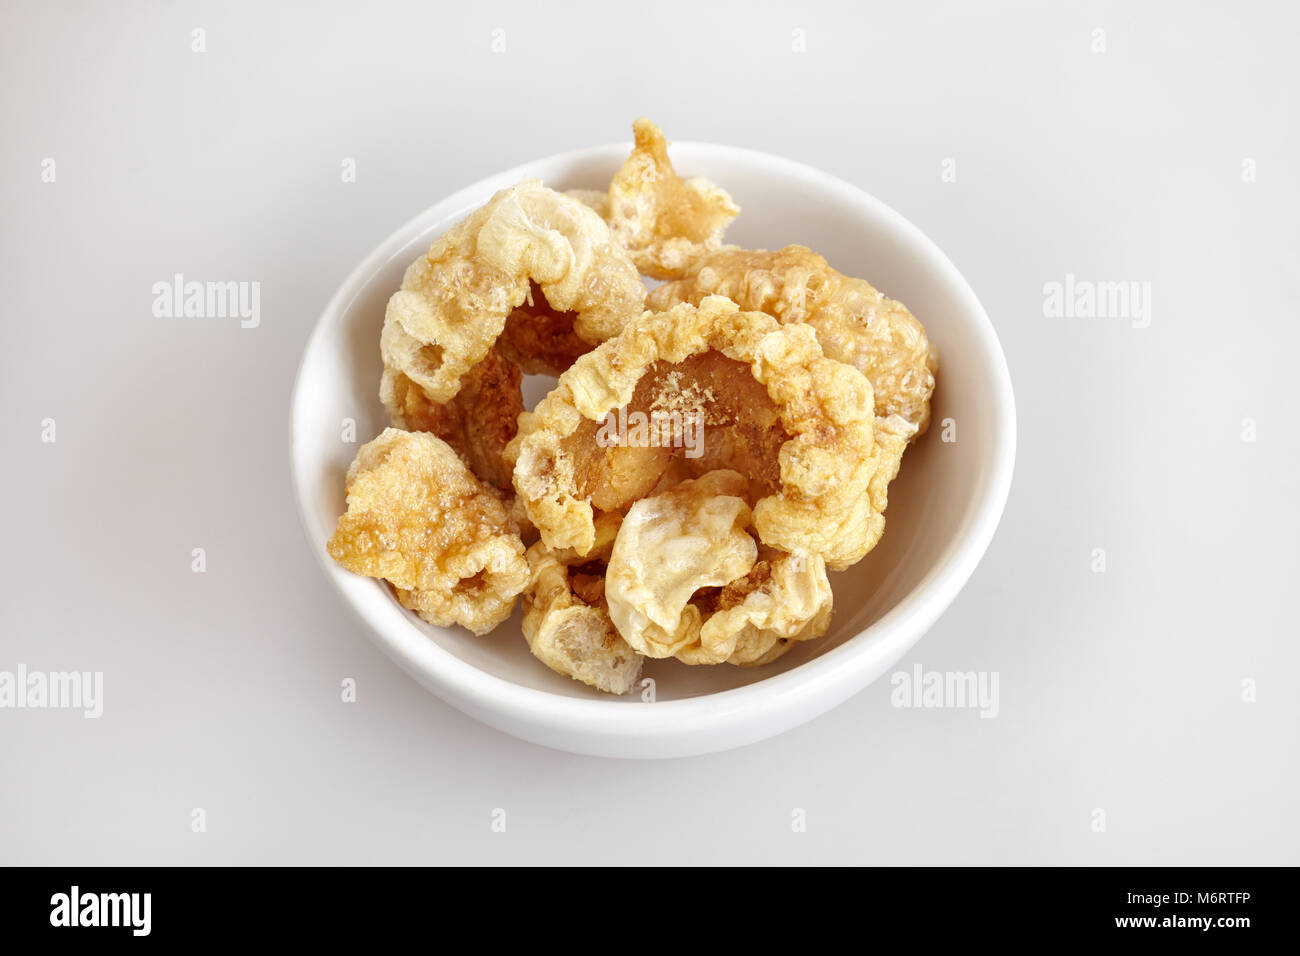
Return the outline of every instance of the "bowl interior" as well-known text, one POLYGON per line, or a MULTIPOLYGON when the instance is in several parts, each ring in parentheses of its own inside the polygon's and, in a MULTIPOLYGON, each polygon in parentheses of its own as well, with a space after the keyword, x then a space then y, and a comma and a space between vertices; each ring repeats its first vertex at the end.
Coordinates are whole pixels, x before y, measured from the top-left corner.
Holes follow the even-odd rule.
MULTIPOLYGON (((932 245, 890 210, 845 185, 800 166, 746 151, 694 144, 675 144, 673 160, 683 175, 702 175, 726 187, 743 209, 726 239, 744 247, 773 248, 799 242, 821 253, 840 271, 868 279, 886 294, 905 302, 925 325, 939 352, 940 367, 930 430, 909 449, 891 490, 883 541, 857 566, 831 576, 837 610, 828 636, 800 646, 772 665, 758 668, 690 667, 671 661, 646 661, 645 676, 654 678, 659 701, 693 698, 751 684, 795 669, 850 642, 873 641, 871 625, 937 574, 967 531, 989 489, 990 471, 1006 428, 988 381, 995 374, 970 291, 932 245)), ((296 479, 311 543, 321 555, 344 505, 344 474, 358 447, 384 428, 388 421, 377 394, 380 374, 379 337, 387 299, 398 287, 405 267, 426 250, 432 239, 497 189, 531 175, 556 188, 603 188, 626 155, 627 146, 612 146, 542 161, 493 177, 439 204, 397 232, 357 271, 323 318, 305 354, 295 404, 293 430, 296 479), (355 443, 344 440, 348 420, 355 421, 355 443)), ((531 656, 520 631, 520 611, 488 637, 430 625, 400 607, 382 583, 350 574, 326 560, 327 569, 345 595, 398 651, 410 642, 431 641, 469 665, 510 683, 566 697, 600 699, 615 707, 638 699, 606 696, 551 671, 531 656)), ((528 398, 538 398, 548 383, 532 381, 528 398)))

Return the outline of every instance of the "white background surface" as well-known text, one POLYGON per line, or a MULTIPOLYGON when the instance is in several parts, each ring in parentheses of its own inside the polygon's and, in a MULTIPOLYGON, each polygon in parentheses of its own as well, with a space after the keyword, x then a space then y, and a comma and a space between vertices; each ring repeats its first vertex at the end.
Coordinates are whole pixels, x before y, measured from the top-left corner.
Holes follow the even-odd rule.
POLYGON ((0 863, 437 862, 1300 863, 1296 628, 1291 615, 1296 561, 1297 298, 1296 12, 1272 5, 1080 4, 1047 13, 1022 4, 659 4, 546 10, 539 4, 313 4, 302 8, 182 3, 7 3, 0 14, 1 434, 5 451, 0 668, 104 671, 104 717, 88 721, 75 711, 0 710, 0 863), (518 742, 479 725, 429 696, 372 647, 322 577, 299 529, 287 475, 287 397, 314 317, 355 262, 399 224, 457 187, 534 156, 630 137, 631 120, 651 115, 671 137, 754 147, 819 166, 879 196, 931 234, 965 273, 997 325, 1016 385, 1020 424, 1018 471, 1002 527, 966 591, 900 668, 997 671, 1001 712, 893 709, 882 681, 823 718, 769 742, 711 757, 643 764, 576 757, 518 742), (150 286, 174 275, 261 282, 262 324, 154 319, 150 286), (1043 284, 1065 278, 1151 282, 1152 323, 1044 317, 1043 284), (357 703, 340 702, 342 678, 358 681, 357 703), (206 549, 207 573, 190 572, 194 547, 206 549), (507 832, 490 831, 492 809, 507 810, 507 832), (57 420, 57 443, 40 441, 44 418, 57 420), (194 807, 207 811, 207 833, 191 832, 194 807), (206 53, 191 51, 192 29, 206 29, 206 53), (44 158, 56 159, 57 182, 41 182, 44 158), (793 809, 806 811, 807 833, 791 832, 793 809), (340 181, 346 157, 356 159, 357 182, 340 181), (941 180, 943 159, 956 160, 957 182, 941 180), (1092 572, 1093 549, 1105 548, 1106 573, 1092 572))

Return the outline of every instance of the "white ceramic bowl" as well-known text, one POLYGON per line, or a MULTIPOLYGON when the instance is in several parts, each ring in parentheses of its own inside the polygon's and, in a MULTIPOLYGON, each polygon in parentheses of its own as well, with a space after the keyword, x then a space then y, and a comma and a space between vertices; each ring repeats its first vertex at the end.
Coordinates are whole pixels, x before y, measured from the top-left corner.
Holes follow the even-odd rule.
POLYGON ((726 187, 744 210, 728 231, 727 241, 755 249, 805 243, 847 274, 862 276, 907 305, 925 324, 941 360, 931 430, 908 451, 891 491, 884 539, 858 566, 832 576, 836 609, 831 631, 764 668, 688 667, 673 661, 648 661, 644 675, 655 680, 653 703, 636 692, 621 698, 601 694, 546 668, 531 656, 519 630, 519 614, 485 638, 426 624, 398 604, 382 583, 346 572, 326 556, 326 543, 344 509, 344 474, 359 445, 341 440, 343 419, 355 419, 358 443, 367 441, 388 423, 377 395, 380 373, 379 336, 386 303, 409 263, 426 251, 432 239, 501 188, 533 176, 556 188, 603 188, 629 151, 630 144, 609 145, 543 159, 494 175, 446 198, 395 231, 355 269, 330 301, 308 342, 294 390, 291 415, 292 475, 309 543, 325 573, 381 646, 402 668, 451 705, 507 733, 548 746, 586 754, 625 757, 672 757, 719 751, 771 737, 831 709, 883 674, 925 633, 965 584, 988 545, 1000 518, 1011 481, 1016 435, 1013 390, 994 328, 968 284, 936 245, 897 213, 853 186, 810 167, 761 153, 716 145, 674 143, 672 159, 683 175, 702 175, 726 187), (956 442, 942 441, 943 422, 956 422, 956 442))

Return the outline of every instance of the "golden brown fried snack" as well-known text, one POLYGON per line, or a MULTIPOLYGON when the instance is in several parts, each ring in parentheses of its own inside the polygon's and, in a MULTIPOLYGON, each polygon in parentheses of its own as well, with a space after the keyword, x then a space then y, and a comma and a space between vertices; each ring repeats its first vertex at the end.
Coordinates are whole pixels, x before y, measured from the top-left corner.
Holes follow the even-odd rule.
POLYGON ((605 594, 615 626, 632 647, 651 658, 676 656, 686 647, 700 644, 701 608, 690 601, 700 589, 721 587, 748 574, 757 560, 757 545, 747 530, 753 515, 744 497, 749 491, 749 480, 735 471, 719 470, 679 484, 669 492, 635 501, 620 526, 605 579, 605 594))
POLYGON ((803 324, 782 325, 760 312, 742 312, 728 299, 709 297, 697 307, 682 304, 662 313, 644 313, 616 337, 576 361, 534 412, 520 416, 520 431, 505 453, 516 461, 513 484, 547 545, 587 554, 594 545, 596 512, 618 510, 651 492, 677 456, 698 474, 728 467, 747 476, 759 540, 773 548, 819 554, 833 570, 853 564, 874 546, 884 528, 885 491, 902 451, 890 440, 877 444, 870 383, 853 367, 824 357, 811 328, 803 324), (638 439, 632 427, 608 445, 611 411, 615 422, 664 415, 672 427, 647 428, 638 439), (690 457, 688 422, 699 423, 697 457, 690 457))
POLYGON ((630 646, 651 658, 674 656, 688 664, 730 663, 749 665, 774 659, 793 642, 821 636, 829 626, 832 598, 823 560, 818 555, 792 554, 764 548, 761 553, 747 529, 752 517, 743 497, 749 490, 749 480, 735 472, 722 470, 682 482, 668 492, 640 500, 631 507, 619 530, 605 576, 605 595, 613 622, 630 646))
POLYGON ((422 388, 400 372, 385 368, 381 384, 380 397, 389 411, 392 424, 403 429, 431 432, 449 444, 478 478, 509 495, 514 495, 511 480, 513 466, 503 458, 504 449, 517 433, 517 416, 524 411, 521 370, 505 358, 500 349, 494 348, 462 377, 460 391, 447 403, 433 403, 422 388))
POLYGON ((594 344, 617 333, 628 316, 636 314, 643 306, 645 290, 631 260, 600 217, 584 204, 529 180, 502 191, 434 242, 428 253, 408 267, 401 288, 388 302, 381 342, 384 365, 421 386, 431 401, 446 402, 458 391, 462 376, 483 359, 501 334, 511 313, 527 303, 533 283, 549 309, 574 313, 573 332, 584 341, 594 344))
POLYGON ((640 673, 643 659, 619 634, 610 620, 604 594, 605 570, 621 516, 610 512, 596 522, 596 541, 590 554, 581 558, 570 550, 551 550, 539 541, 527 550, 527 558, 531 574, 523 595, 523 631, 531 652, 551 669, 609 693, 622 694, 631 689, 640 673))
POLYGON ((476 479, 450 446, 431 434, 389 428, 361 448, 347 475, 347 509, 327 546, 331 557, 353 572, 390 581, 404 605, 418 611, 422 618, 441 626, 462 625, 477 634, 485 633, 507 618, 529 575, 522 542, 511 524, 504 503, 476 479))
POLYGON ((608 222, 609 210, 609 197, 608 190, 601 190, 576 188, 564 190, 564 195, 578 200, 591 208, 604 219, 608 222))
POLYGON ((682 302, 697 303, 710 294, 725 295, 744 309, 760 310, 785 323, 806 322, 814 328, 826 356, 854 365, 872 382, 877 416, 898 415, 922 433, 928 424, 938 358, 920 322, 901 303, 883 296, 865 280, 848 277, 831 268, 823 257, 802 246, 788 246, 776 252, 728 248, 711 253, 699 261, 691 275, 653 290, 647 302, 652 309, 661 310, 682 302))
MULTIPOLYGON (((821 637, 828 630, 833 610, 833 595, 823 559, 816 554, 790 553, 760 547, 759 559, 745 577, 727 585, 712 600, 712 616, 707 619, 701 633, 700 653, 708 656, 703 660, 692 660, 693 648, 677 656, 688 663, 711 663, 713 659, 729 650, 727 662, 743 667, 758 666, 772 662, 791 650, 797 643, 821 637)), ((708 612, 708 598, 702 602, 708 612)))
MULTIPOLYGON (((628 248, 639 271, 660 280, 683 276, 702 255, 720 246, 723 233, 740 209, 726 192, 701 178, 683 180, 672 167, 663 133, 649 119, 641 118, 634 123, 635 145, 630 157, 615 175, 609 187, 607 211, 603 212, 617 238, 628 248)), ((574 191, 597 209, 603 208, 590 190, 574 191)))
POLYGON ((575 313, 558 311, 549 306, 534 282, 525 304, 510 313, 496 347, 506 359, 514 363, 526 374, 560 375, 580 356, 596 346, 582 339, 574 329, 575 313))

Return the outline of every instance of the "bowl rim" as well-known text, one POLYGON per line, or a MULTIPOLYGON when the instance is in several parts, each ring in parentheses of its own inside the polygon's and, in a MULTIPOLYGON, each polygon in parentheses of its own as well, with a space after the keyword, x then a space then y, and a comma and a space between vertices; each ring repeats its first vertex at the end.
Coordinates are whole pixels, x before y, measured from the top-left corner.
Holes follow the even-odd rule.
POLYGON ((994 450, 973 515, 924 577, 895 605, 859 633, 799 666, 743 686, 676 700, 655 701, 652 707, 628 706, 627 698, 573 697, 525 686, 481 670, 427 637, 413 624, 397 634, 348 593, 343 576, 353 577, 316 546, 307 503, 311 477, 301 472, 298 450, 299 407, 306 401, 304 377, 310 359, 374 273, 400 255, 416 237, 440 223, 458 219, 504 185, 538 176, 537 169, 626 157, 632 144, 620 142, 571 150, 522 163, 479 180, 433 203, 389 234, 354 267, 328 301, 309 334, 297 367, 290 403, 290 472, 300 522, 319 566, 377 644, 405 670, 452 705, 511 733, 521 724, 604 741, 683 735, 702 738, 736 730, 756 718, 775 729, 746 736, 745 741, 770 735, 829 710, 874 680, 923 636, 964 587, 992 541, 1010 491, 1016 451, 1016 410, 1009 370, 993 324, 966 279, 935 242, 892 207, 845 180, 804 163, 752 149, 710 143, 674 141, 674 154, 735 160, 837 192, 853 207, 866 207, 938 268, 971 318, 981 365, 993 370, 994 450))

